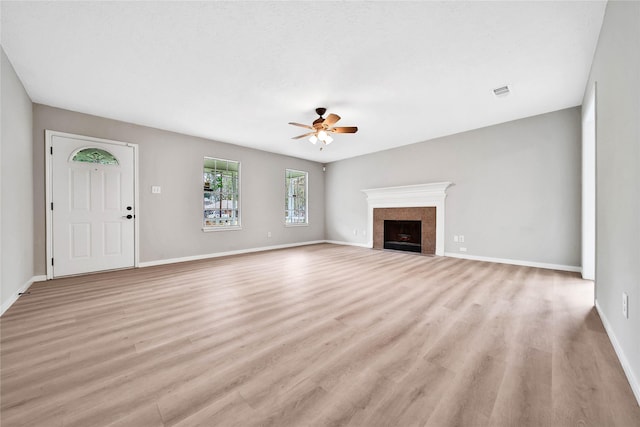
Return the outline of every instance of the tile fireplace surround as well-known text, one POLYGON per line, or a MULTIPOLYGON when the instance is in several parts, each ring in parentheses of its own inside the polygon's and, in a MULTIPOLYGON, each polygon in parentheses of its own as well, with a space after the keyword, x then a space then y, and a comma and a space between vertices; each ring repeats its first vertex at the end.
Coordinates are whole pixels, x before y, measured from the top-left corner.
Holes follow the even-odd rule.
MULTIPOLYGON (((374 209, 381 211, 375 213, 380 222, 386 219, 418 219, 422 217, 409 218, 405 215, 415 216, 419 212, 408 209, 379 209, 384 208, 435 208, 435 246, 432 242, 431 247, 425 248, 425 232, 423 231, 423 249, 422 253, 429 253, 444 256, 444 229, 446 189, 450 186, 451 182, 432 183, 361 190, 367 195, 369 240, 368 246, 374 248, 382 248, 383 242, 383 236, 376 237, 376 231, 380 226, 376 227, 374 219, 374 209), (400 215, 400 217, 388 217, 389 212, 400 215)), ((423 210, 423 215, 431 216, 426 213, 430 210, 423 210)), ((433 237, 429 238, 433 242, 433 237)), ((423 230, 425 227, 423 221, 423 230)))
POLYGON ((385 220, 412 220, 421 222, 421 254, 435 254, 436 238, 436 207, 414 207, 410 208, 373 208, 373 249, 384 249, 384 224, 385 220))

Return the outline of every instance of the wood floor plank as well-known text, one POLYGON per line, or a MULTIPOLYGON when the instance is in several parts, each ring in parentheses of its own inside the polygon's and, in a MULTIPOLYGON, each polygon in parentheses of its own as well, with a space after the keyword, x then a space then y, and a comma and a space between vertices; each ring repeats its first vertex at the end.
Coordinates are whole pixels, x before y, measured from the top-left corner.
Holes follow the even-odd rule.
POLYGON ((323 244, 169 265, 64 278, 33 285, 0 319, 0 424, 4 426, 269 426, 453 426, 457 425, 532 426, 591 425, 595 426, 640 426, 640 411, 593 304, 593 285, 574 274, 534 268, 323 244))
POLYGON ((237 394, 231 393, 215 401, 199 410, 191 414, 186 418, 173 425, 177 427, 207 427, 219 425, 223 425, 226 427, 244 427, 256 422, 259 418, 256 415, 254 410, 237 394))
POLYGON ((424 426, 436 407, 440 403, 443 394, 455 378, 455 374, 443 367, 421 360, 416 362, 407 374, 397 379, 388 386, 381 388, 373 388, 368 399, 360 402, 355 406, 361 410, 350 420, 349 425, 383 425, 393 419, 394 425, 403 426, 424 426))
POLYGON ((489 421, 494 405, 505 371, 505 363, 494 359, 482 351, 482 353, 470 354, 469 362, 457 373, 455 378, 445 392, 436 408, 428 419, 426 426, 473 425, 489 425, 489 421))
POLYGON ((161 417, 158 409, 156 403, 150 403, 136 408, 132 411, 123 417, 110 424, 109 427, 127 427, 134 426, 157 427, 164 427, 164 423, 161 417))
POLYGON ((490 419, 490 425, 509 426, 533 425, 538 426, 552 426, 552 354, 529 346, 521 357, 515 358, 508 363, 490 419))

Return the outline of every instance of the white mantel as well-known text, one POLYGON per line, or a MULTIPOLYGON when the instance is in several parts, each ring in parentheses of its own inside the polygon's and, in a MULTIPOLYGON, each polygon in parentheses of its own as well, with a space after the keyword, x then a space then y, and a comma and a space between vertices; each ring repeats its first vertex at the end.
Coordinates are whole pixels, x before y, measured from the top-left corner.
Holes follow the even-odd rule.
POLYGON ((444 255, 444 229, 446 189, 453 183, 449 182, 439 182, 437 183, 432 183, 380 188, 361 190, 367 195, 368 213, 368 229, 369 231, 368 246, 373 248, 373 208, 379 208, 427 207, 436 207, 436 245, 435 254, 440 256, 444 255))

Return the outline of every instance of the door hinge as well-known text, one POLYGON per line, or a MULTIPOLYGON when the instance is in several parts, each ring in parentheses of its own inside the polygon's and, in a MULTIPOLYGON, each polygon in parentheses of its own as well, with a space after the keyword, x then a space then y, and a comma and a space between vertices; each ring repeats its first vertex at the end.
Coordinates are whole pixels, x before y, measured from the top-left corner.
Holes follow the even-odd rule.
POLYGON ((51 264, 53 267, 54 263, 54 258, 52 258, 51 260, 51 264))
POLYGON ((54 208, 53 206, 54 206, 53 202, 51 202, 51 210, 55 209, 54 208))
POLYGON ((51 145, 50 149, 50 153, 52 156, 53 152, 53 148, 51 145))

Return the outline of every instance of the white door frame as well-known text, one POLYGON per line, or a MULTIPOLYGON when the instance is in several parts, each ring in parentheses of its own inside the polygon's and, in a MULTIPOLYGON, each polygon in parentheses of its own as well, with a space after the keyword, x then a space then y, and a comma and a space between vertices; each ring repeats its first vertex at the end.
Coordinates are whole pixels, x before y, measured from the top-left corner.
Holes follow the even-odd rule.
MULTIPOLYGON (((596 250, 597 244, 596 221, 596 184, 597 172, 596 168, 597 122, 597 81, 587 89, 581 115, 582 133, 582 235, 581 243, 582 275, 584 279, 595 281, 596 273, 596 250)), ((594 286, 595 293, 598 287, 594 286)))
POLYGON ((52 198, 52 188, 53 182, 52 175, 51 156, 52 138, 55 136, 86 140, 97 144, 110 145, 116 145, 132 147, 134 155, 134 200, 135 206, 134 227, 134 268, 139 267, 139 187, 138 164, 138 144, 134 144, 125 142, 91 137, 75 134, 49 130, 45 130, 45 198, 46 202, 45 206, 46 216, 46 274, 47 280, 53 279, 53 267, 51 263, 53 256, 53 234, 52 236, 53 217, 51 208, 52 198))

